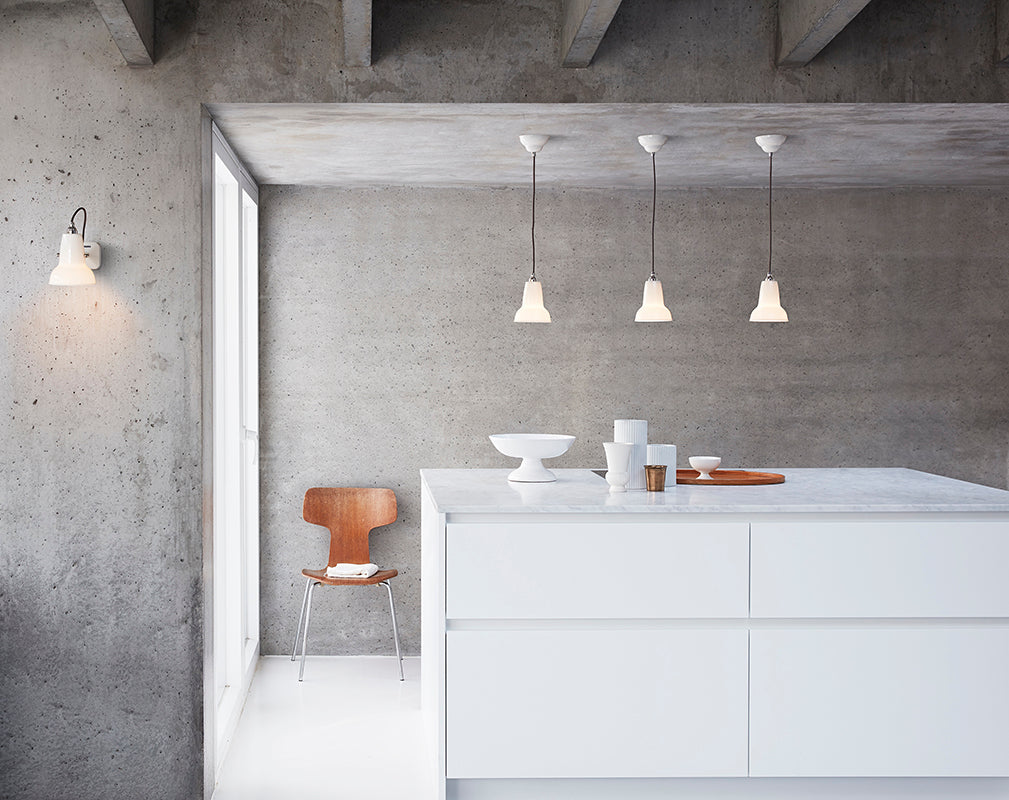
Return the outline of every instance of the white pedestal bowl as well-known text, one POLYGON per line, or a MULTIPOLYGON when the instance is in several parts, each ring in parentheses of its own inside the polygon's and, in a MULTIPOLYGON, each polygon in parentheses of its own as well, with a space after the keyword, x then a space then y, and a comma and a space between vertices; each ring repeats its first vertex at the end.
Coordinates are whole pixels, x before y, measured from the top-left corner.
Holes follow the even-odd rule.
POLYGON ((528 483, 542 483, 556 481, 556 476, 542 465, 541 459, 561 456, 570 448, 575 439, 575 436, 552 434, 497 434, 488 436, 495 448, 504 455, 523 459, 521 465, 507 476, 509 481, 528 483))
POLYGON ((688 460, 691 467, 699 472, 698 480, 713 480, 710 473, 716 470, 721 462, 721 458, 712 456, 691 456, 688 460))

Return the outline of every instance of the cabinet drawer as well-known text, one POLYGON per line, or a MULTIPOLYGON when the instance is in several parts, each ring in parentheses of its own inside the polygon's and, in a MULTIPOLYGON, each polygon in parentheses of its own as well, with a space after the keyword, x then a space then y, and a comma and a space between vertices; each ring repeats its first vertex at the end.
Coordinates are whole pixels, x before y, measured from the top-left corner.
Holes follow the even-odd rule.
POLYGON ((721 618, 746 616, 748 597, 748 523, 645 523, 641 524, 520 522, 447 524, 446 538, 446 614, 448 618, 492 619, 567 618, 721 618))
POLYGON ((750 641, 750 775, 756 777, 933 776, 1009 776, 1009 710, 1009 628, 957 628, 921 627, 910 629, 753 630, 750 641))
POLYGON ((747 633, 743 630, 622 630, 594 631, 546 630, 542 631, 450 631, 446 636, 446 750, 448 778, 512 778, 745 776, 747 765, 747 633))
POLYGON ((1009 617, 1009 584, 1004 573, 1009 560, 1009 523, 1002 521, 903 521, 871 520, 847 522, 759 522, 751 525, 751 614, 755 617, 1009 617))

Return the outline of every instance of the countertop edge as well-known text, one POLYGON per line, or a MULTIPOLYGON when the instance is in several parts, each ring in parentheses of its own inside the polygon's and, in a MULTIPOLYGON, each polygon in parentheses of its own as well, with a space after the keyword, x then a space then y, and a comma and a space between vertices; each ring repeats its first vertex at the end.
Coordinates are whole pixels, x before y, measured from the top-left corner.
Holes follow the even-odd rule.
POLYGON ((756 488, 772 490, 766 501, 754 502, 752 497, 738 502, 688 503, 685 496, 694 488, 683 484, 651 498, 643 491, 611 495, 593 482, 601 479, 594 475, 591 481, 584 480, 590 469, 572 469, 554 470, 561 478, 557 484, 507 484, 507 469, 421 469, 420 476, 438 512, 458 515, 495 514, 505 515, 526 514, 554 515, 565 514, 627 515, 684 514, 901 514, 930 513, 973 514, 1009 514, 1009 491, 903 467, 861 468, 838 468, 768 469, 786 474, 786 483, 765 487, 700 487, 701 492, 739 492, 756 488), (907 484, 918 484, 922 502, 905 497, 893 502, 880 499, 862 501, 854 494, 850 500, 820 502, 792 496, 791 503, 772 493, 776 488, 789 486, 788 475, 793 475, 791 490, 817 493, 822 487, 794 487, 795 483, 808 482, 819 473, 828 479, 829 473, 854 480, 854 493, 862 489, 856 484, 870 479, 870 486, 880 483, 878 477, 888 472, 900 476, 905 484, 900 493, 907 495, 907 484), (475 501, 469 492, 467 497, 448 501, 438 495, 443 487, 431 485, 431 480, 440 474, 443 478, 452 473, 469 478, 484 476, 490 491, 486 501, 475 501), (953 492, 960 488, 973 493, 1004 495, 1006 500, 981 497, 972 502, 958 502, 953 498, 930 502, 924 498, 938 487, 953 492), (537 499, 537 491, 549 494, 551 487, 569 485, 573 493, 591 491, 591 502, 585 502, 584 496, 567 503, 561 498, 537 499), (661 501, 654 505, 643 505, 649 499, 661 501), (680 498, 673 498, 675 492, 682 493, 680 498))

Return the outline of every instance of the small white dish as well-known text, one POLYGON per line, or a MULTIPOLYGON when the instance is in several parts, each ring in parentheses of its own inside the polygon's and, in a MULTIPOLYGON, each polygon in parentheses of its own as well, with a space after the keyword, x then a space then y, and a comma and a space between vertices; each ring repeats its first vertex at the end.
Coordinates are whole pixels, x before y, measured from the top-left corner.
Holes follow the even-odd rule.
POLYGON ((573 443, 576 437, 569 435, 545 434, 496 434, 488 436, 495 448, 504 455, 523 459, 521 465, 507 476, 509 481, 529 483, 542 483, 556 481, 556 476, 542 465, 541 459, 556 457, 565 453, 573 443))
POLYGON ((688 460, 691 467, 699 473, 698 479, 705 480, 713 480, 710 473, 716 470, 721 462, 721 458, 712 456, 691 456, 688 460))

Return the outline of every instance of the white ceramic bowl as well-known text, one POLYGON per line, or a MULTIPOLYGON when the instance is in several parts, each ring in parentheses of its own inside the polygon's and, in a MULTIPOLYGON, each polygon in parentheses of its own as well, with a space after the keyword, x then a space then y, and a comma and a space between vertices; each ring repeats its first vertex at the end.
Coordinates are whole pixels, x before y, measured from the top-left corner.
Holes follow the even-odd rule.
POLYGON ((718 468, 721 462, 721 458, 712 456, 691 456, 688 460, 691 467, 699 472, 698 479, 712 480, 710 473, 718 468))
POLYGON ((522 464, 508 476, 509 481, 538 483, 556 481, 555 475, 542 466, 541 459, 560 456, 567 451, 575 440, 575 436, 551 434, 496 434, 489 437, 495 448, 504 455, 522 459, 522 464))

